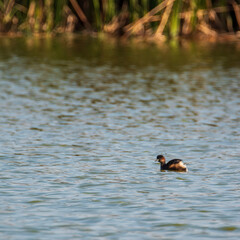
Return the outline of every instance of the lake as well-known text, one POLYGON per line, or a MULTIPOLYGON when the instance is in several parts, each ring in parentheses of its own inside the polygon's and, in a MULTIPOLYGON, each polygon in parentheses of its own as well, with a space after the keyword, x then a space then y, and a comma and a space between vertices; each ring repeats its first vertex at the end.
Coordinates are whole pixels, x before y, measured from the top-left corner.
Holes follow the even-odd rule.
POLYGON ((46 38, 0 38, 0 232, 0 239, 128 239, 240 239, 240 234, 240 47, 240 43, 222 44, 184 43, 180 46, 173 43, 163 46, 115 42, 74 35, 66 37, 46 38), (160 166, 155 161, 157 154, 162 154, 169 160, 173 158, 181 158, 190 170, 186 173, 160 171, 160 166))

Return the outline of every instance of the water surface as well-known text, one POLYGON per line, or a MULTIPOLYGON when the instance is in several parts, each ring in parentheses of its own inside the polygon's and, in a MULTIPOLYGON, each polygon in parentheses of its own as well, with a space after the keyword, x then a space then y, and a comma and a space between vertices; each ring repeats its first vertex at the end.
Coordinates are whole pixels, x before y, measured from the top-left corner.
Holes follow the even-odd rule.
POLYGON ((240 171, 239 166, 240 126, 240 47, 236 44, 206 45, 192 44, 182 47, 166 46, 162 48, 154 46, 140 46, 102 41, 80 37, 45 39, 22 38, 16 39, 0 38, 0 206, 0 239, 7 239, 218 239, 240 239, 240 171), (159 166, 154 161, 157 154, 164 154, 167 159, 182 158, 189 168, 189 173, 159 172, 159 166))

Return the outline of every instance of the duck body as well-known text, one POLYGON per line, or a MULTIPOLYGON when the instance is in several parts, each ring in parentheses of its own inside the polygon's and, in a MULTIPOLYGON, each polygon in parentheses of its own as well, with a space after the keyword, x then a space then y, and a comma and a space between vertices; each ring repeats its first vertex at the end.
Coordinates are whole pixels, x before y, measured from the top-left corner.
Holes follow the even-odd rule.
POLYGON ((161 165, 160 164, 161 170, 168 170, 173 171, 186 172, 188 171, 186 166, 181 159, 173 159, 166 163, 166 160, 164 156, 162 155, 158 155, 156 161, 158 161, 161 165))

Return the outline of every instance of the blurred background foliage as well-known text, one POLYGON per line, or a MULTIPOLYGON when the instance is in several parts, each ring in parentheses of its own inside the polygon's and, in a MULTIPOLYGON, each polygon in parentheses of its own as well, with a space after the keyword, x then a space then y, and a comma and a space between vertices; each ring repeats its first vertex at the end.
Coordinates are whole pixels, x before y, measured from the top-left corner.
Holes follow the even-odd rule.
POLYGON ((212 39, 220 34, 232 33, 239 36, 240 24, 240 0, 0 0, 0 33, 38 33, 57 33, 87 31, 91 33, 98 32, 105 32, 114 36, 127 38, 131 36, 166 38, 178 38, 179 36, 190 37, 198 33, 200 33, 212 39))

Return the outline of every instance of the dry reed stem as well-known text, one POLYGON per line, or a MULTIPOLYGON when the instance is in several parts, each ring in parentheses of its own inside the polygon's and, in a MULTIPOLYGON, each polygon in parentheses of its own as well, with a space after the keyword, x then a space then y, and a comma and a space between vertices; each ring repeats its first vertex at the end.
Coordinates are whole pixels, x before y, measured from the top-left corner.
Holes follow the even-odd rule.
POLYGON ((7 2, 4 2, 4 6, 5 10, 4 15, 4 22, 9 22, 11 19, 10 14, 12 10, 15 3, 15 0, 11 0, 7 2))
MULTIPOLYGON (((199 9, 197 12, 197 14, 200 13, 203 15, 205 15, 209 13, 209 11, 213 10, 217 13, 222 13, 229 12, 229 10, 233 9, 230 7, 216 7, 214 8, 205 10, 203 9, 199 9)), ((190 11, 186 11, 179 14, 180 16, 180 18, 185 18, 185 15, 190 13, 194 13, 194 11, 192 10, 188 10, 190 11)), ((236 4, 236 5, 240 10, 240 5, 236 4)))
POLYGON ((238 25, 240 29, 240 8, 238 4, 237 5, 236 1, 232 0, 231 3, 233 7, 235 14, 238 24, 238 25))
POLYGON ((6 15, 10 13, 15 3, 15 0, 11 0, 7 2, 5 0, 4 3, 5 13, 6 15))
POLYGON ((217 32, 211 29, 209 25, 204 22, 202 22, 198 25, 197 29, 198 27, 198 30, 211 37, 216 38, 218 34, 217 33, 217 32))
POLYGON ((215 21, 215 22, 220 29, 224 29, 224 27, 215 10, 213 9, 212 8, 209 12, 209 18, 214 21, 215 21))
POLYGON ((192 13, 189 12, 189 13, 184 16, 184 19, 182 29, 182 33, 185 35, 191 34, 190 33, 192 29, 191 25, 191 21, 192 13))
POLYGON ((155 36, 161 36, 167 23, 168 19, 172 9, 173 4, 175 0, 171 1, 173 0, 168 0, 168 2, 165 10, 162 17, 161 21, 157 30, 155 34, 155 36))
POLYGON ((36 5, 35 1, 31 1, 28 12, 27 17, 28 15, 28 21, 31 31, 33 31, 35 22, 34 14, 35 12, 36 5))
POLYGON ((148 22, 152 17, 154 15, 159 12, 163 9, 169 4, 170 4, 176 0, 165 0, 154 8, 149 12, 141 18, 139 19, 134 23, 132 23, 126 26, 125 29, 126 32, 125 35, 128 35, 135 31, 137 28, 138 30, 140 26, 148 22))
POLYGON ((36 4, 33 0, 30 4, 28 11, 28 17, 30 18, 34 16, 34 15, 36 4))
POLYGON ((71 3, 73 7, 78 15, 80 19, 83 23, 86 28, 86 29, 90 30, 91 28, 91 26, 86 17, 84 13, 76 0, 70 0, 71 3))
POLYGON ((25 14, 29 11, 28 10, 27 7, 24 6, 20 4, 15 3, 15 9, 16 9, 21 12, 25 14))

